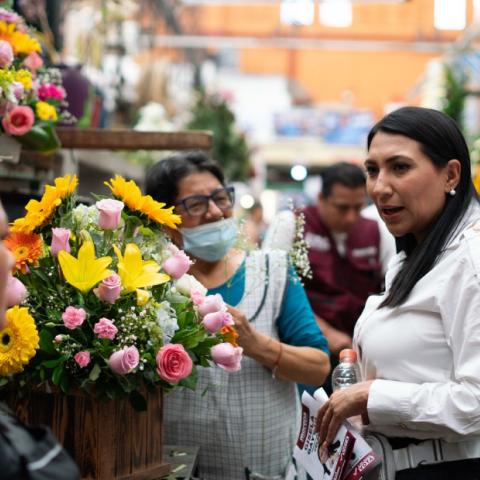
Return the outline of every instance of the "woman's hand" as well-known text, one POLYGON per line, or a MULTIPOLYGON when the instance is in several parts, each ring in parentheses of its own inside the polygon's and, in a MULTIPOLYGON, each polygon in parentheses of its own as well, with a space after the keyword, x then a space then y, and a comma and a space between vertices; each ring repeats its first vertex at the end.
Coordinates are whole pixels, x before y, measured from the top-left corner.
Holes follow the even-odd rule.
POLYGON ((342 422, 348 418, 357 415, 366 416, 369 392, 373 380, 371 381, 361 382, 345 389, 334 392, 329 399, 319 410, 317 414, 317 424, 316 429, 319 434, 319 443, 325 450, 329 444, 332 443, 339 428, 342 422))
POLYGON ((231 306, 227 306, 227 310, 232 316, 234 321, 234 325, 237 332, 239 336, 237 341, 240 346, 244 349, 244 353, 248 355, 249 350, 252 345, 256 340, 255 332, 256 334, 254 327, 250 323, 242 311, 231 306))

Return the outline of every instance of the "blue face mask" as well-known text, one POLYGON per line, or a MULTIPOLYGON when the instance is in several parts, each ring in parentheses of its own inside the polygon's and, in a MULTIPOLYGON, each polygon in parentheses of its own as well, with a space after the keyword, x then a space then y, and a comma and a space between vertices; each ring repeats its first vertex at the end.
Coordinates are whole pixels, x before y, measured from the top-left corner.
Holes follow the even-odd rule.
POLYGON ((235 218, 230 218, 192 228, 181 228, 180 232, 183 238, 183 249, 191 254, 195 257, 208 262, 214 262, 223 258, 234 245, 236 241, 238 233, 238 227, 235 218))

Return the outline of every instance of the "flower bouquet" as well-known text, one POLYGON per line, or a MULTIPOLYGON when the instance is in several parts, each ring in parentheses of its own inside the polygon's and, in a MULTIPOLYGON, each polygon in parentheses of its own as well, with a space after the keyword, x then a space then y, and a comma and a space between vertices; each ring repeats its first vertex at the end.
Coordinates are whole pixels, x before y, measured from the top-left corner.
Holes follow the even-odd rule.
POLYGON ((71 117, 66 110, 67 105, 65 101, 66 93, 62 86, 61 76, 59 70, 54 68, 44 68, 41 56, 41 47, 39 43, 31 34, 22 17, 16 13, 0 7, 0 113, 2 130, 8 135, 12 136, 28 149, 44 153, 50 153, 59 148, 60 144, 53 125, 59 121, 71 121, 71 117))
POLYGON ((5 243, 15 257, 15 270, 7 285, 7 325, 0 333, 0 386, 13 381, 19 386, 54 385, 65 393, 79 389, 105 399, 113 399, 128 395, 136 408, 145 407, 141 391, 158 388, 169 390, 177 386, 195 388, 197 366, 209 367, 212 362, 229 371, 239 370, 242 350, 237 344, 232 318, 219 295, 208 296, 204 287, 187 273, 191 263, 187 255, 170 242, 163 228, 175 229, 181 220, 172 210, 142 194, 137 184, 117 176, 106 183, 114 198, 100 198, 92 207, 77 203, 75 196, 77 177, 68 175, 47 186, 41 200, 30 200, 26 207, 26 215, 14 221, 5 243))

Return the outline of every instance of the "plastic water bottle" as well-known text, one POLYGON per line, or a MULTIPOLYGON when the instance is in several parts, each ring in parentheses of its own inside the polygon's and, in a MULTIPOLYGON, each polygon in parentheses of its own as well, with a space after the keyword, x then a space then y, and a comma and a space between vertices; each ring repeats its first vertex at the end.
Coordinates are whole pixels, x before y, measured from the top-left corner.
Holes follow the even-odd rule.
POLYGON ((351 349, 344 349, 340 352, 339 357, 340 363, 335 367, 332 373, 332 390, 334 391, 340 389, 346 388, 360 381, 360 371, 357 362, 357 355, 355 351, 351 349))

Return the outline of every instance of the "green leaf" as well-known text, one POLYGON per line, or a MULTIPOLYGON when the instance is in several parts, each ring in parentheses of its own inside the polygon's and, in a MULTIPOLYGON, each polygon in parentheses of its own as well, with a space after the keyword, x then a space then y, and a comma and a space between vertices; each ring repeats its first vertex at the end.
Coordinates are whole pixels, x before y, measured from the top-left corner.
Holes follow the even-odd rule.
POLYGON ((137 391, 132 391, 129 396, 129 399, 132 406, 136 411, 145 411, 147 408, 147 403, 145 397, 137 391))
POLYGON ((94 382, 98 379, 101 372, 101 368, 98 363, 95 363, 95 364, 90 372, 89 377, 90 380, 94 382))
POLYGON ((68 357, 65 355, 62 356, 56 359, 44 361, 42 364, 45 368, 54 368, 65 361, 68 357))
POLYGON ((52 375, 52 382, 56 385, 58 386, 60 382, 60 379, 64 370, 63 364, 61 364, 54 369, 52 375))
POLYGON ((179 382, 179 385, 187 388, 193 390, 195 390, 198 378, 198 372, 196 368, 194 368, 189 376, 179 382))
POLYGON ((173 343, 180 343, 187 349, 193 349, 199 345, 204 339, 206 335, 205 331, 198 327, 186 330, 178 330, 174 336, 172 340, 173 343))
POLYGON ((4 378, 0 378, 0 387, 1 387, 7 384, 8 383, 8 379, 3 377, 4 378))
POLYGON ((34 268, 32 269, 31 270, 31 274, 38 277, 44 282, 47 284, 51 283, 50 282, 49 279, 45 273, 39 268, 34 268))
POLYGON ((39 336, 40 341, 39 342, 40 349, 47 353, 48 354, 56 354, 56 350, 55 350, 53 341, 54 337, 51 332, 46 329, 42 329, 40 333, 39 336))
POLYGON ((67 372, 64 368, 61 373, 60 378, 59 385, 61 389, 64 393, 67 393, 69 389, 70 385, 69 377, 67 372))

